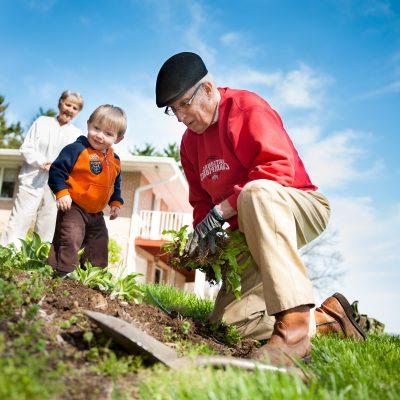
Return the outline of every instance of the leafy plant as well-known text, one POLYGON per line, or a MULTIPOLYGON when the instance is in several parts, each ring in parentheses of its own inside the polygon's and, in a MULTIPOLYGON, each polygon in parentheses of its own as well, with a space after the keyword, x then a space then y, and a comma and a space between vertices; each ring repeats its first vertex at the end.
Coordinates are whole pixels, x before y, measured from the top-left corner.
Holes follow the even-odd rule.
POLYGON ((23 258, 25 266, 25 269, 35 269, 43 267, 46 265, 48 256, 50 249, 50 243, 46 242, 42 242, 38 234, 33 232, 32 236, 25 239, 19 239, 21 243, 21 247, 20 252, 23 258))
POLYGON ((205 273, 208 281, 214 283, 218 283, 223 279, 226 283, 227 289, 232 291, 236 298, 240 298, 241 288, 241 274, 251 261, 251 255, 244 236, 241 232, 237 231, 226 232, 221 230, 216 239, 216 251, 214 255, 207 251, 192 258, 186 251, 185 247, 189 236, 187 230, 187 224, 178 231, 170 230, 162 232, 171 236, 171 240, 164 245, 164 249, 169 255, 169 262, 178 269, 182 269, 191 270, 198 269, 205 273), (237 263, 240 255, 241 262, 237 263))
POLYGON ((61 328, 63 329, 67 329, 71 327, 73 325, 78 321, 78 318, 74 315, 70 317, 69 320, 63 321, 60 325, 61 328))
POLYGON ((112 265, 118 265, 121 261, 121 254, 122 248, 114 239, 110 238, 109 240, 108 247, 108 263, 112 265))
POLYGON ((106 291, 113 288, 112 275, 106 268, 102 268, 93 266, 89 261, 86 261, 83 269, 81 266, 77 266, 75 270, 69 275, 69 277, 78 281, 84 285, 91 288, 97 288, 101 290, 106 291))
POLYGON ((51 267, 47 267, 47 260, 50 248, 50 243, 46 242, 42 242, 38 234, 34 232, 25 239, 20 239, 21 245, 19 250, 13 243, 6 246, 0 246, 0 270, 4 271, 8 269, 35 270, 46 269, 48 270, 51 267))
POLYGON ((184 321, 181 326, 181 330, 183 334, 187 336, 188 334, 189 336, 191 325, 189 321, 184 321))
POLYGON ((141 287, 136 280, 137 276, 142 276, 142 274, 135 273, 128 275, 124 278, 117 280, 114 286, 110 296, 112 298, 116 298, 127 301, 133 300, 137 304, 141 303, 144 297, 144 292, 141 287))

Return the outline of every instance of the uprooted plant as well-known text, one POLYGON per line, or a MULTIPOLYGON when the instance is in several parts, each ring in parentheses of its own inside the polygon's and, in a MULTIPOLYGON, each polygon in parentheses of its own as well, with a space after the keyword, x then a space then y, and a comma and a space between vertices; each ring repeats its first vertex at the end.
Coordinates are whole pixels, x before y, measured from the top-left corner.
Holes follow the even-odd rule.
POLYGON ((243 271, 251 262, 251 255, 244 236, 241 232, 237 231, 224 232, 222 229, 216 237, 216 250, 214 255, 208 249, 194 256, 190 256, 185 248, 189 235, 186 224, 178 231, 172 230, 164 231, 163 234, 168 234, 172 239, 162 247, 168 254, 170 263, 178 269, 193 270, 198 269, 206 274, 206 279, 212 283, 219 283, 222 279, 226 284, 227 289, 232 291, 236 298, 240 298, 241 288, 241 275, 243 271), (240 256, 240 262, 237 261, 240 256))

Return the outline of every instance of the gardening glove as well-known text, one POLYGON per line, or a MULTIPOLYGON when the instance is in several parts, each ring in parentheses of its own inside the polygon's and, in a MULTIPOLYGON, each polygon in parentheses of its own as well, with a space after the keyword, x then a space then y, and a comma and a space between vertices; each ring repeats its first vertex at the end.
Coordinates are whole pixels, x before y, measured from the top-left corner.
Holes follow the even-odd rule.
POLYGON ((193 233, 189 238, 186 244, 185 250, 192 256, 197 249, 200 255, 204 253, 208 247, 211 253, 215 255, 216 248, 215 239, 218 232, 225 222, 225 220, 220 214, 214 206, 208 213, 204 219, 196 226, 193 233))

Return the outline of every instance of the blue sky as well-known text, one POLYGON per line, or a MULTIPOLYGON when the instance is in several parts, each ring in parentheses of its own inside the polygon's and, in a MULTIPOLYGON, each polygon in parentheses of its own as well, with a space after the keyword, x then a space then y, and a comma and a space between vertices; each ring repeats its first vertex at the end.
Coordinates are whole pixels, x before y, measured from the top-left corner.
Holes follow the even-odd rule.
POLYGON ((351 299, 360 299, 360 309, 386 322, 388 331, 400 333, 400 315, 395 308, 400 299, 400 201, 399 197, 400 165, 397 155, 400 147, 399 131, 400 88, 400 2, 386 0, 256 1, 149 1, 0 0, 0 36, 2 40, 2 61, 0 65, 0 91, 10 104, 8 120, 20 120, 26 126, 40 107, 55 107, 60 92, 67 88, 81 92, 85 99, 85 107, 75 124, 83 129, 90 112, 101 103, 113 103, 126 109, 129 120, 127 139, 116 147, 122 154, 135 145, 151 142, 160 147, 180 139, 183 129, 174 119, 163 115, 155 106, 154 87, 157 72, 166 58, 179 51, 194 51, 200 54, 219 84, 253 90, 265 97, 281 115, 289 133, 295 142, 314 182, 331 200, 333 211, 331 229, 338 232, 337 248, 344 256, 343 268, 346 272, 335 289, 343 291, 351 299))

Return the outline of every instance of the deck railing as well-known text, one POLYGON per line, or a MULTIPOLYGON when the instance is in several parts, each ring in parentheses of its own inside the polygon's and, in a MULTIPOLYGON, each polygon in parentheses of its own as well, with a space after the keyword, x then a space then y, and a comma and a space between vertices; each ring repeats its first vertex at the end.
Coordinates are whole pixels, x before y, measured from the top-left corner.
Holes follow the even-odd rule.
POLYGON ((192 221, 192 215, 187 213, 170 212, 160 211, 152 211, 142 210, 140 213, 140 222, 137 237, 144 239, 157 240, 161 240, 167 238, 162 234, 163 230, 179 230, 184 225, 188 225, 190 228, 192 221))

